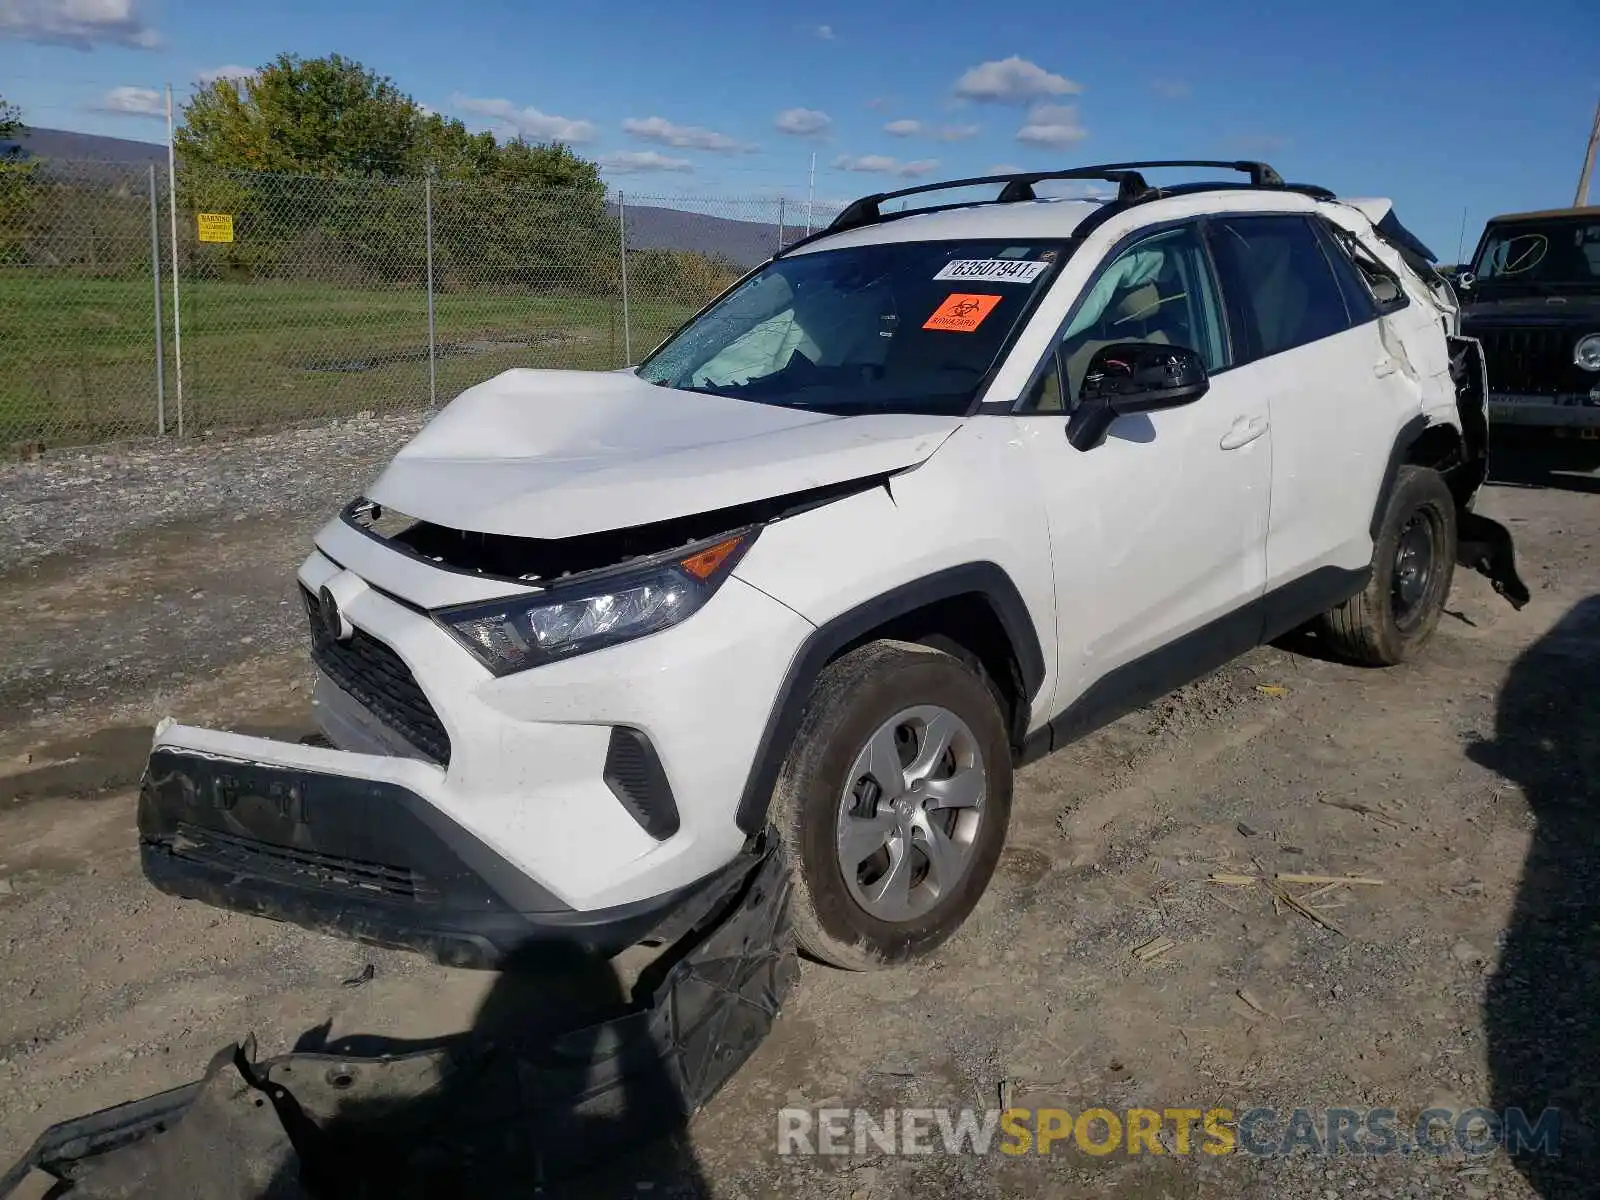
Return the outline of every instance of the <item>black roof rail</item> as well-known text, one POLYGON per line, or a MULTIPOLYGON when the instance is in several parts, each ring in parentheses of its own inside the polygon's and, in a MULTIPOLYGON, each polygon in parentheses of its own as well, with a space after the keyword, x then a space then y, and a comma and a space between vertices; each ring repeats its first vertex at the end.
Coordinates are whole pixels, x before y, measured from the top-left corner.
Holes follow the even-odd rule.
POLYGON ((1157 199, 1215 191, 1245 191, 1258 188, 1302 194, 1316 200, 1334 200, 1338 198, 1332 190, 1320 185, 1282 182, 1257 184, 1244 182, 1202 181, 1150 189, 1141 195, 1126 202, 1118 201, 1104 205, 1081 221, 1074 230, 1074 236, 1080 238, 1087 236, 1106 222, 1135 205, 1157 199))
POLYGON ((1000 174, 943 181, 860 197, 844 208, 830 224, 782 248, 780 255, 817 239, 851 229, 905 216, 968 207, 974 204, 1009 203, 1038 199, 1031 185, 1046 179, 1089 179, 1118 183, 1118 199, 1131 198, 1148 190, 1148 184, 1136 171, 1092 166, 1055 171, 1000 174), (914 195, 992 184, 1004 185, 994 200, 960 202, 892 213, 881 212, 881 205, 892 200, 914 195))
POLYGON ((1168 195, 1226 187, 1290 189, 1323 198, 1333 198, 1333 193, 1313 185, 1288 185, 1274 168, 1263 162, 1248 160, 1149 160, 1095 165, 1051 171, 1007 173, 937 182, 863 196, 846 206, 830 224, 780 249, 779 256, 822 237, 900 217, 980 204, 1023 202, 1038 199, 1033 185, 1046 180, 1099 180, 1118 184, 1118 193, 1106 207, 1118 211, 1140 201, 1168 195), (882 204, 909 196, 990 184, 1004 185, 994 200, 963 202, 884 214, 882 204), (1248 183, 1195 183, 1166 188, 1151 187, 1142 174, 1146 169, 1197 168, 1229 170, 1247 175, 1248 183))
MULTIPOLYGON (((1258 185, 1242 182, 1218 181, 1200 181, 1190 183, 1153 187, 1143 194, 1134 198, 1134 202, 1214 191, 1243 190, 1258 190, 1258 185)), ((1263 185, 1267 190, 1286 191, 1303 194, 1315 199, 1327 200, 1336 199, 1334 191, 1319 185, 1284 182, 1276 185, 1263 185)))

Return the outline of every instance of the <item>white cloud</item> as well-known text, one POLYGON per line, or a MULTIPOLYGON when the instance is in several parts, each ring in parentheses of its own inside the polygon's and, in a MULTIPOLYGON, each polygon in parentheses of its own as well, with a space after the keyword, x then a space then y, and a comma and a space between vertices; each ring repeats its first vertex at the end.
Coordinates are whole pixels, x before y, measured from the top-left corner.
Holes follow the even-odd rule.
POLYGON ((1015 174, 1022 173, 1025 169, 1019 165, 1006 163, 992 165, 986 169, 986 174, 995 175, 1015 174))
POLYGON ((0 37, 89 50, 100 44, 146 49, 152 49, 162 45, 162 39, 144 20, 134 0, 0 0, 0 37))
POLYGON ((1152 81, 1151 89, 1156 95, 1166 99, 1181 99, 1189 96, 1191 89, 1189 83, 1181 79, 1169 78, 1159 78, 1152 81))
POLYGON ((604 170, 615 173, 658 172, 693 172, 693 163, 686 159, 667 156, 652 150, 648 151, 628 151, 599 156, 596 161, 604 170))
POLYGON ((588 142, 594 138, 596 130, 592 122, 547 114, 533 107, 518 107, 508 100, 493 98, 476 98, 457 94, 452 97, 452 106, 464 112, 494 119, 492 129, 501 134, 509 133, 535 141, 556 141, 570 143, 588 142))
POLYGON ((92 106, 94 111, 122 116, 139 117, 164 117, 166 109, 163 94, 156 89, 132 86, 119 86, 108 91, 97 105, 92 106))
POLYGON ((228 64, 197 71, 195 77, 198 82, 204 85, 209 85, 220 80, 241 81, 255 78, 259 73, 257 69, 234 64, 228 64))
POLYGON ((862 156, 840 156, 832 163, 835 169, 855 172, 897 175, 906 178, 914 178, 929 173, 939 166, 939 160, 931 159, 904 161, 886 155, 866 155, 862 156))
POLYGON ((1080 124, 1076 107, 1053 105, 1037 105, 1029 111, 1025 124, 1016 133, 1016 139, 1026 144, 1056 148, 1072 145, 1087 136, 1087 130, 1080 124))
POLYGON ((975 136, 982 130, 978 124, 948 124, 935 127, 919 120, 911 119, 898 119, 883 125, 883 130, 892 136, 904 138, 923 135, 930 136, 940 141, 951 142, 965 140, 975 136))
POLYGON ((723 153, 745 153, 755 151, 758 147, 704 127, 679 125, 658 116, 645 118, 627 118, 622 123, 622 129, 633 137, 683 149, 692 149, 723 153))
POLYGON ((834 40, 836 35, 832 26, 828 24, 821 24, 813 27, 813 32, 816 37, 821 40, 834 40))
POLYGON ((1005 59, 985 62, 966 71, 956 82, 954 90, 957 97, 975 101, 1004 104, 1023 105, 1049 97, 1082 92, 1081 85, 1062 76, 1054 74, 1019 56, 1014 55, 1005 59))
POLYGON ((801 107, 795 107, 779 112, 774 121, 775 126, 780 132, 797 137, 823 137, 832 129, 832 120, 825 112, 801 107))

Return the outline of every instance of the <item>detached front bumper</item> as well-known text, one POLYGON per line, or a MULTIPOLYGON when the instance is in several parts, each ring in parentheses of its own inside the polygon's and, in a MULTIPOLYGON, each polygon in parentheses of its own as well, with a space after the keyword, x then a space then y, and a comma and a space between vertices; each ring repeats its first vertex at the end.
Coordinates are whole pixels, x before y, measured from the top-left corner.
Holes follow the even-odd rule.
POLYGON ((702 918, 749 870, 754 850, 748 849, 723 868, 683 887, 621 906, 579 911, 565 904, 405 783, 407 762, 285 745, 309 759, 365 759, 375 767, 372 779, 324 769, 211 753, 185 743, 221 742, 268 751, 281 744, 176 727, 164 730, 149 760, 137 808, 142 866, 149 881, 163 892, 368 943, 417 951, 445 965, 491 969, 531 943, 556 941, 608 955, 645 940, 669 941, 702 918))
POLYGON ((256 1061, 254 1037, 219 1052, 201 1081, 54 1125, 0 1179, 0 1199, 8 1196, 36 1168, 56 1178, 64 1189, 50 1195, 147 1200, 194 1196, 227 1198, 498 1195, 580 1172, 681 1125, 714 1095, 765 1038, 798 974, 788 911, 790 879, 770 834, 710 908, 650 967, 626 1000, 607 1001, 596 985, 599 965, 579 951, 545 957, 564 966, 565 994, 601 993, 562 1021, 533 1002, 544 975, 526 960, 502 977, 504 1003, 488 1002, 473 1032, 427 1045, 396 1043, 344 1057, 335 1046, 256 1061))

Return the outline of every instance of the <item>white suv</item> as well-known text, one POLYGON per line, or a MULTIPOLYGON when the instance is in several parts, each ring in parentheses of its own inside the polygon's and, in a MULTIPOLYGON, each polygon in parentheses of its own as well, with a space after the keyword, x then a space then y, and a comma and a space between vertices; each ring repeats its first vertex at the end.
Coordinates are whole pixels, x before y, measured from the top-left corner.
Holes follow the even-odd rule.
POLYGON ((525 941, 560 937, 611 950, 684 926, 747 867, 771 823, 789 855, 800 944, 817 958, 855 969, 897 963, 930 951, 962 924, 988 885, 1007 832, 1014 768, 1309 620, 1332 650, 1363 663, 1397 663, 1434 631, 1485 467, 1484 370, 1475 342, 1457 336, 1455 299, 1384 201, 1343 202, 1255 163, 1137 163, 956 182, 866 198, 735 285, 633 369, 615 372, 513 370, 466 391, 439 414, 348 509, 324 526, 299 574, 312 631, 322 743, 292 744, 162 722, 140 800, 143 865, 159 888, 469 965, 492 965, 525 941), (983 183, 1004 186, 997 199, 885 211, 890 201, 983 183), (1099 179, 1118 185, 1114 201, 1037 198, 1042 179, 1099 179), (1142 171, 1173 166, 1237 170, 1242 180, 1150 187, 1142 171))

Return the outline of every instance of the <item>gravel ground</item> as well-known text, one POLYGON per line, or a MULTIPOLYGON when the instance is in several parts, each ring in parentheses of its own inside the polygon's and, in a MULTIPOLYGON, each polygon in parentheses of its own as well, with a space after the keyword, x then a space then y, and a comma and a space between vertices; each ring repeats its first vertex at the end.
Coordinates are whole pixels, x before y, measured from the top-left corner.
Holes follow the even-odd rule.
POLYGON ((187 445, 149 443, 111 450, 100 448, 53 451, 31 461, 0 463, 0 575, 61 552, 119 547, 133 534, 172 523, 300 513, 326 515, 335 510, 422 425, 420 413, 362 418, 257 437, 187 445))
MULTIPOLYGON (((856 976, 809 965, 772 1037, 677 1141, 628 1157, 571 1194, 848 1197, 852 1200, 921 1196, 1569 1197, 1595 1194, 1600 1172, 1600 934, 1600 745, 1600 478, 1539 462, 1519 464, 1483 503, 1514 531, 1534 602, 1515 613, 1476 576, 1460 575, 1438 637, 1419 661, 1391 671, 1361 671, 1319 658, 1310 644, 1264 649, 1018 774, 1013 830, 994 885, 967 929, 932 960, 903 971, 856 976), (779 1157, 774 1112, 783 1106, 994 1106, 1003 1092, 1016 1105, 1067 1107, 1392 1107, 1404 1124, 1429 1105, 1562 1108, 1563 1159, 1514 1164, 1502 1156, 1250 1159, 1242 1155, 972 1155, 779 1157), (1333 889, 1315 901, 1335 930, 1308 919, 1260 885, 1217 886, 1210 875, 1284 872, 1364 874, 1384 883, 1333 889), (1133 952, 1159 936, 1173 945, 1147 962, 1133 952)), ((498 981, 163 897, 142 883, 134 853, 133 784, 160 715, 288 734, 306 727, 304 650, 289 588, 310 534, 406 436, 405 422, 372 421, 227 445, 60 455, 0 470, 0 779, 0 1158, 16 1154, 47 1123, 194 1078, 216 1047, 253 1029, 271 1054, 310 1036, 432 1037, 473 1025, 498 981), (103 497, 103 512, 83 512, 86 489, 103 497)))
POLYGON ((53 452, 34 461, 0 464, 0 707, 36 720, 56 717, 72 704, 106 702, 131 690, 160 693, 266 650, 297 646, 302 621, 292 578, 314 531, 367 483, 421 424, 421 416, 408 413, 226 442, 53 452))

